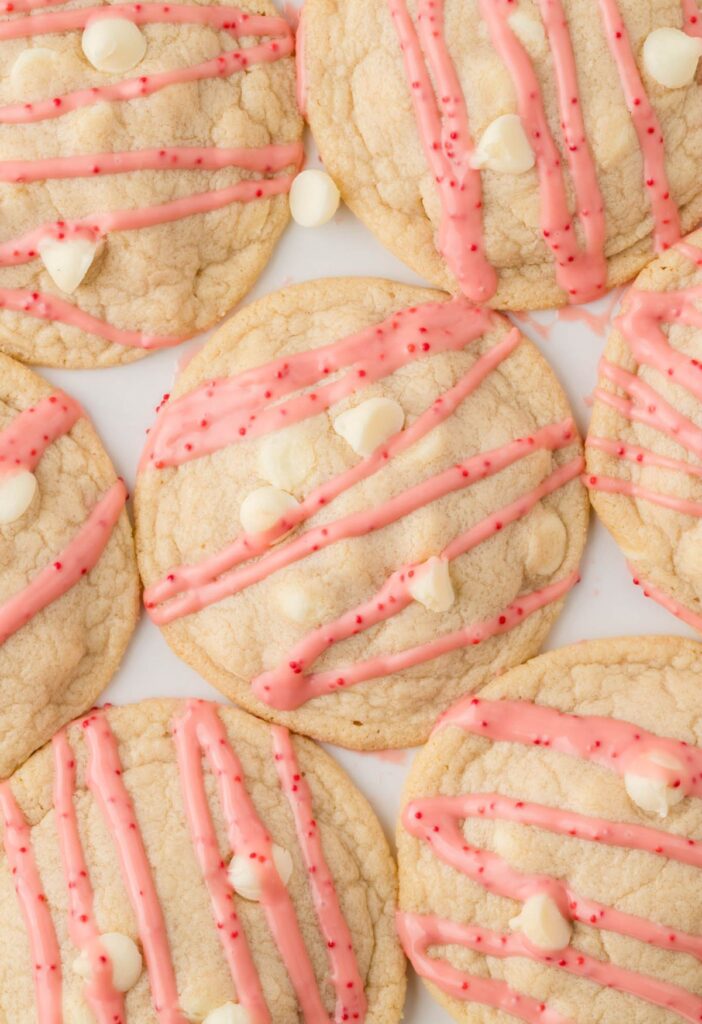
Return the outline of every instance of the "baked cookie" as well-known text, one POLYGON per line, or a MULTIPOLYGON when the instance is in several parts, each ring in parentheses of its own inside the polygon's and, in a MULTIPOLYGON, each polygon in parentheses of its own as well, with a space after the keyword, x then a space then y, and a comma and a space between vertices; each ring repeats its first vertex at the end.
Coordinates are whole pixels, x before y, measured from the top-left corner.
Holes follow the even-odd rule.
POLYGON ((214 324, 242 298, 260 273, 288 219, 287 193, 302 158, 301 120, 296 106, 292 30, 269 1, 242 0, 241 7, 202 2, 82 5, 70 0, 47 7, 46 0, 15 0, 0 5, 0 349, 25 362, 64 367, 93 367, 129 362, 154 349, 174 344, 214 324))
POLYGON ((580 442, 563 393, 543 357, 505 319, 458 298, 375 279, 341 279, 310 282, 264 298, 232 318, 187 367, 149 434, 136 492, 138 551, 148 611, 176 652, 212 683, 248 710, 307 734, 353 748, 386 748, 424 742, 434 721, 457 697, 482 685, 491 674, 535 654, 576 578, 588 520, 580 442))
POLYGON ((6 356, 0 355, 0 712, 0 777, 6 777, 63 724, 90 706, 115 674, 139 616, 139 583, 131 528, 125 507, 127 492, 79 404, 6 356))
POLYGON ((434 284, 503 309, 542 308, 600 298, 609 287, 628 280, 658 252, 669 247, 702 217, 702 188, 698 171, 702 147, 702 80, 697 73, 702 25, 695 0, 430 0, 307 0, 298 45, 299 72, 307 115, 327 169, 336 180, 347 203, 389 249, 434 284))
POLYGON ((406 968, 394 928, 396 877, 387 842, 370 806, 331 758, 315 745, 232 709, 201 701, 149 701, 136 706, 95 711, 61 732, 0 789, 0 821, 5 821, 0 858, 0 932, 4 950, 0 969, 0 1019, 25 1024, 37 1021, 148 1024, 286 1024, 297 1019, 316 1024, 358 1022, 394 1024, 401 1018, 406 968))
POLYGON ((407 954, 435 997, 457 1021, 504 1024, 516 1019, 534 1024, 678 1024, 702 1019, 702 907, 697 896, 702 860, 702 733, 699 712, 702 677, 702 645, 676 638, 644 637, 583 643, 542 656, 494 681, 477 697, 464 699, 443 718, 411 769, 398 831, 401 905, 397 926, 407 954))
POLYGON ((627 296, 604 352, 587 443, 587 480, 595 509, 626 555, 636 582, 644 587, 646 593, 696 629, 702 632, 702 314, 698 307, 702 291, 702 232, 698 232, 646 269, 627 296))

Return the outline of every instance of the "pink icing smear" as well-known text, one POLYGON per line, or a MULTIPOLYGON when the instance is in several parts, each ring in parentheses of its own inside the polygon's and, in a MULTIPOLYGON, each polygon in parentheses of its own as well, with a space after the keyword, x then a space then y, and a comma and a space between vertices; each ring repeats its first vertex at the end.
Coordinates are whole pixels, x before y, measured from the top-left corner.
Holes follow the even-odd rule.
POLYGON ((65 435, 84 414, 82 409, 77 402, 62 392, 55 392, 17 415, 5 429, 0 432, 0 477, 14 473, 21 470, 34 471, 47 448, 59 438, 65 435))
MULTIPOLYGON (((584 246, 580 248, 571 216, 560 151, 551 133, 538 79, 532 60, 508 23, 517 6, 512 0, 480 0, 480 9, 494 44, 514 83, 520 117, 535 155, 541 202, 541 234, 553 257, 556 279, 570 303, 583 303, 603 296, 607 281, 605 212, 594 158, 587 139, 571 35, 561 0, 537 0, 551 51, 564 149, 570 173, 584 246)), ((484 251, 481 173, 473 167, 474 149, 463 91, 450 53, 443 22, 443 0, 419 0, 416 28, 404 0, 387 0, 402 54, 402 59, 421 142, 442 209, 436 245, 463 292, 475 301, 487 301, 494 295, 499 280, 484 251)), ((645 91, 616 0, 598 0, 601 18, 643 155, 645 187, 651 201, 656 247, 663 251, 680 239, 679 213, 670 192, 665 165, 665 145, 657 117, 645 91)), ((687 31, 702 34, 695 0, 684 0, 687 31)))
MULTIPOLYGON (((470 818, 510 821, 590 842, 639 850, 702 868, 702 848, 697 841, 649 827, 619 823, 488 793, 414 799, 405 808, 402 818, 406 831, 429 844, 435 856, 490 892, 520 903, 541 892, 550 897, 567 920, 627 936, 663 949, 687 953, 702 961, 702 938, 581 897, 568 882, 545 875, 529 875, 516 870, 500 855, 467 844, 460 823, 470 818)), ((629 722, 608 718, 566 714, 552 708, 521 701, 487 701, 470 697, 454 707, 439 722, 437 730, 453 726, 497 742, 510 742, 550 749, 569 756, 585 759, 622 776, 629 770, 659 778, 689 796, 702 797, 702 751, 682 741, 656 736, 629 722), (674 757, 680 770, 663 767, 646 758, 654 753, 674 757)), ((398 926, 405 949, 419 973, 457 999, 493 1006, 528 1022, 543 1022, 551 1012, 547 1006, 497 983, 462 973, 449 963, 427 955, 429 945, 460 945, 492 957, 526 957, 670 1010, 689 1022, 702 1019, 702 998, 674 984, 586 956, 571 947, 549 953, 534 946, 521 934, 502 935, 474 926, 414 913, 399 913, 398 926)))

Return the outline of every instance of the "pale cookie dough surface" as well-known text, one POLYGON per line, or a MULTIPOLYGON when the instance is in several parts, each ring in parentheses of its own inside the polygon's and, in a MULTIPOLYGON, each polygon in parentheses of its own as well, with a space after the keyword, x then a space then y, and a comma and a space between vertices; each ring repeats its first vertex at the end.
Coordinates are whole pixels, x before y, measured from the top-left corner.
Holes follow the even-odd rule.
MULTIPOLYGON (((97 564, 90 573, 0 645, 0 777, 7 776, 61 726, 93 703, 117 670, 139 615, 139 584, 131 526, 127 513, 123 511, 97 564)), ((75 537, 97 502, 115 481, 116 473, 95 431, 85 419, 80 419, 67 434, 48 447, 34 472, 39 485, 31 505, 17 521, 0 527, 0 605, 24 588, 75 537)), ((0 354, 0 430, 6 428, 20 412, 54 392, 49 384, 21 365, 0 354)))
MULTIPOLYGON (((608 494, 593 488, 589 493, 596 511, 623 551, 634 574, 657 588, 696 616, 702 615, 702 523, 698 517, 623 494, 608 494)), ((702 503, 702 478, 676 470, 630 461, 587 446, 587 475, 615 477, 673 499, 702 503)), ((675 440, 652 426, 631 420, 596 398, 588 436, 613 439, 626 445, 634 445, 696 467, 700 460, 675 440)), ((702 406, 694 395, 651 367, 639 365, 621 332, 614 326, 603 355, 610 362, 622 367, 653 388, 674 409, 702 430, 702 406)), ((702 286, 702 271, 685 255, 674 250, 646 268, 637 280, 636 288, 644 291, 667 292, 702 286)), ((693 359, 702 360, 702 330, 677 323, 663 327, 671 347, 693 359)), ((601 378, 598 386, 609 393, 624 394, 613 383, 601 378)), ((698 246, 702 245, 702 232, 691 235, 689 241, 698 246)))
MULTIPOLYGON (((163 627, 173 649, 207 679, 248 710, 315 737, 353 748, 385 748, 423 743, 437 715, 462 694, 478 688, 494 672, 520 662, 537 652, 563 603, 558 601, 533 614, 510 632, 397 673, 314 698, 294 711, 276 711, 255 697, 249 684, 262 672, 288 662, 290 649, 312 630, 370 599, 397 568, 435 556, 457 535, 540 484, 552 472, 580 455, 578 438, 555 454, 537 451, 503 471, 431 503, 375 533, 335 543, 220 602, 163 627), (289 592, 305 600, 308 609, 297 623, 285 614, 289 592)), ((577 568, 587 531, 587 500, 578 478, 539 503, 524 517, 452 562, 450 572, 457 600, 447 612, 431 612, 415 601, 391 618, 333 646, 312 667, 319 671, 398 652, 500 614, 516 597, 564 579, 577 568)), ((293 534, 372 508, 468 457, 501 446, 569 416, 568 404, 552 372, 530 341, 524 340, 450 417, 368 479, 344 492, 293 534)), ((227 323, 177 380, 174 399, 205 381, 266 363, 278 356, 332 343, 415 304, 445 301, 444 295, 375 279, 337 279, 296 286, 252 304, 227 323)), ((259 456, 266 438, 245 441, 174 468, 141 472, 136 494, 138 558, 146 587, 167 575, 173 567, 198 561, 217 552, 241 533, 239 510, 246 495, 267 483, 259 456)), ((298 500, 360 460, 332 425, 337 415, 371 397, 393 398, 404 409, 406 427, 463 376, 479 357, 505 336, 510 326, 498 316, 486 336, 458 351, 421 358, 318 415, 278 433, 289 434, 299 481, 290 490, 298 500)))
MULTIPOLYGON (((392 252, 437 286, 456 291, 456 282, 434 244, 442 209, 420 140, 397 36, 386 0, 307 0, 304 18, 304 62, 308 118, 327 169, 336 181, 346 202, 392 252)), ((603 29, 597 0, 563 0, 576 60, 582 112, 605 206, 610 287, 631 279, 652 258, 652 217, 641 152, 603 29)), ((536 169, 518 175, 482 173, 484 230, 487 257, 499 272, 499 287, 491 303, 497 308, 534 309, 560 305, 567 299, 555 281, 553 256, 541 235, 539 185, 536 169)), ((671 91, 659 85, 643 70, 642 51, 647 34, 660 26, 683 26, 680 0, 618 0, 644 85, 659 118, 666 143, 666 165, 672 195, 680 208, 683 232, 696 226, 702 212, 698 167, 702 148, 702 93, 699 76, 691 86, 671 91)), ((445 0, 445 36, 465 98, 473 138, 477 141, 496 118, 518 110, 511 75, 493 47, 476 0, 445 0)), ((536 44, 528 48, 543 95, 549 128, 562 156, 571 212, 575 207, 557 101, 552 55, 536 29, 536 44)), ((536 0, 519 0, 519 10, 541 23, 536 0)), ((408 8, 416 25, 417 3, 409 0, 408 8)))
MULTIPOLYGON (((530 701, 571 714, 610 717, 635 724, 653 734, 702 745, 699 697, 702 680, 702 646, 674 637, 607 639, 583 643, 543 655, 495 680, 479 694, 482 700, 530 701)), ((692 796, 678 804, 664 821, 639 809, 627 796, 622 776, 585 760, 535 746, 487 740, 452 725, 436 731, 413 765, 402 803, 425 796, 491 793, 618 822, 661 829, 677 836, 699 838, 702 833, 702 805, 692 796)), ((518 871, 566 880, 580 896, 663 925, 697 935, 702 931, 702 907, 691 895, 699 890, 699 869, 648 853, 585 841, 505 821, 472 821, 461 826, 468 843, 497 853, 518 871)), ((679 1024, 680 1015, 525 958, 498 960, 453 947, 430 947, 430 955, 448 959, 459 969, 484 978, 504 980, 513 989, 543 1002, 574 1024, 679 1024)), ((398 824, 401 909, 510 933, 509 921, 519 913, 523 904, 486 891, 436 858, 424 840, 413 837, 398 824)), ((578 952, 679 986, 699 995, 702 990, 702 966, 691 954, 670 952, 614 933, 575 923, 571 944, 578 952)), ((457 1021, 473 1024, 510 1024, 516 1019, 509 1014, 450 998, 430 984, 430 991, 457 1021)))
MULTIPOLYGON (((208 1013, 237 996, 221 947, 209 896, 196 857, 186 817, 172 731, 173 718, 185 712, 185 702, 150 701, 108 711, 108 722, 118 742, 123 781, 133 803, 163 914, 176 978, 180 1009, 187 1019, 199 1023, 208 1013)), ((368 1002, 367 1024, 395 1024, 399 1021, 405 990, 405 965, 394 930, 396 875, 386 839, 368 803, 333 760, 309 740, 293 738, 295 754, 310 791, 324 853, 352 939, 368 1002)), ((292 854, 293 868, 288 887, 325 1004, 332 1016, 334 1000, 325 941, 321 935, 292 814, 277 777, 270 727, 233 708, 218 708, 230 743, 242 765, 246 785, 259 817, 274 842, 292 854)), ((67 932, 67 891, 58 848, 56 818, 52 797, 53 755, 50 746, 37 753, 12 779, 12 789, 31 826, 32 844, 61 948, 64 1019, 71 1024, 87 1024, 94 1019, 83 997, 83 982, 71 968, 78 953, 67 932)), ((123 884, 115 842, 85 781, 87 750, 79 722, 67 731, 77 764, 77 787, 74 804, 95 900, 95 916, 100 933, 119 932, 139 942, 137 923, 123 884)), ((30 953, 7 862, 0 851, 0 939, 5 950, 0 967, 0 1021, 4 1024, 31 1024, 36 1020, 30 953)), ((244 931, 274 1024, 285 1024, 302 1019, 298 1004, 260 904, 234 896, 234 907, 244 931)), ((156 1024, 147 970, 126 995, 126 1024, 156 1024)), ((205 766, 208 801, 223 858, 232 857, 215 780, 205 766)))
MULTIPOLYGON (((288 199, 286 195, 240 203, 145 229, 113 233, 102 244, 84 281, 72 295, 62 294, 39 261, 0 270, 0 287, 44 292, 74 303, 82 310, 121 329, 163 336, 186 337, 212 326, 245 295, 265 265, 288 219, 288 199)), ((0 124, 0 150, 4 161, 181 146, 254 147, 298 141, 302 124, 295 105, 293 58, 269 63, 256 64, 229 77, 168 86, 148 97, 131 101, 99 102, 54 119, 26 125, 0 124)), ((141 26, 148 45, 145 57, 136 68, 123 74, 101 73, 88 63, 81 48, 81 31, 0 42, 0 106, 30 100, 47 99, 77 89, 111 84, 126 78, 182 69, 213 59, 223 53, 262 42, 261 38, 244 37, 238 42, 230 33, 201 25, 165 24, 141 26), (33 49, 43 52, 30 60, 33 49)), ((225 188, 257 174, 234 167, 217 170, 143 171, 23 184, 0 183, 1 242, 9 241, 44 223, 118 210, 148 207, 196 194, 225 188)), ((129 362, 145 354, 140 349, 110 343, 74 327, 4 310, 0 312, 0 349, 25 362, 64 367, 94 367, 129 362)), ((243 0, 244 11, 276 15, 273 4, 243 0)), ((69 2, 61 10, 80 6, 69 2)))

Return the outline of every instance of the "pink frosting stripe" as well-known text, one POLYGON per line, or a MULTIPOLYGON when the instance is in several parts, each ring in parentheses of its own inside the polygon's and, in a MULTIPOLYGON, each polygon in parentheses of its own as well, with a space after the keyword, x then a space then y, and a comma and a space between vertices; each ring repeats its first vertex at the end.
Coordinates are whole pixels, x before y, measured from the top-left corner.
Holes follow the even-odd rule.
POLYGON ((684 27, 690 35, 702 36, 702 16, 697 0, 682 0, 682 4, 685 21, 684 27))
MULTIPOLYGON (((379 591, 362 604, 352 609, 334 621, 320 626, 303 637, 281 660, 276 668, 258 676, 252 684, 254 692, 270 706, 290 710, 318 694, 310 684, 311 676, 305 673, 323 653, 336 644, 393 617, 403 611, 413 600, 410 589, 417 565, 407 565, 393 573, 379 591)), ((577 458, 553 473, 536 488, 488 516, 450 543, 440 556, 447 561, 466 553, 509 525, 525 516, 539 501, 579 476, 583 465, 583 458, 577 458)), ((571 444, 574 428, 570 420, 564 434, 560 435, 560 446, 571 444)), ((345 681, 349 670, 342 668, 334 670, 345 681)), ((552 444, 554 433, 547 436, 552 444)))
POLYGON ((269 1024, 271 1018, 243 927, 235 909, 232 888, 228 878, 226 863, 222 856, 209 807, 201 765, 201 752, 191 705, 173 724, 173 736, 177 754, 185 811, 196 856, 209 893, 216 923, 218 936, 235 986, 238 1000, 250 1015, 252 1024, 269 1024))
MULTIPOLYGON (((261 887, 261 903, 272 934, 287 970, 307 1024, 328 1024, 329 1018, 322 1002, 314 971, 302 936, 292 900, 274 865, 271 838, 261 822, 245 786, 242 766, 231 747, 215 706, 202 701, 189 701, 187 715, 192 729, 216 779, 225 818, 230 846, 233 852, 251 859, 256 867, 261 887)), ((182 778, 188 801, 193 800, 192 777, 187 774, 182 778)))
POLYGON ((33 471, 37 466, 47 448, 59 438, 67 433, 84 414, 81 405, 61 391, 57 391, 18 414, 8 426, 0 432, 0 477, 22 470, 33 471))
POLYGON ((273 62, 292 54, 294 47, 294 38, 291 33, 287 38, 224 53, 217 57, 187 68, 172 70, 125 80, 111 85, 81 89, 48 100, 10 105, 0 108, 0 124, 28 124, 56 118, 99 102, 114 101, 131 101, 147 97, 170 85, 190 83, 215 78, 226 78, 255 64, 273 62))
POLYGON ((320 928, 326 942, 332 982, 336 992, 335 1021, 339 1024, 348 1021, 364 1021, 368 1010, 363 983, 354 952, 351 933, 342 913, 333 879, 326 863, 319 828, 315 819, 311 793, 308 784, 299 768, 292 739, 287 729, 279 726, 271 728, 275 763, 282 789, 287 799, 294 818, 298 839, 308 873, 309 882, 320 928))
POLYGON ((630 564, 634 584, 642 587, 644 596, 651 598, 682 621, 697 631, 702 633, 702 615, 693 611, 649 581, 642 578, 630 564))
POLYGON ((442 211, 437 240, 437 246, 457 280, 462 292, 474 301, 485 302, 493 296, 497 287, 497 275, 485 256, 482 217, 482 189, 480 173, 471 166, 473 147, 462 89, 446 46, 443 28, 443 0, 421 0, 418 9, 418 36, 404 0, 388 0, 390 11, 397 33, 426 160, 433 176, 442 211))
POLYGON ((587 436, 587 447, 605 452, 605 453, 645 467, 653 466, 702 478, 702 466, 663 456, 649 449, 634 445, 626 444, 613 439, 595 436, 587 436))
POLYGON ((528 1024, 575 1024, 572 1020, 564 1016, 541 1001, 512 989, 506 982, 469 974, 459 970, 446 961, 439 961, 429 956, 427 950, 431 945, 464 944, 465 933, 462 926, 435 917, 403 912, 397 912, 396 923, 399 937, 407 955, 418 974, 437 986, 454 999, 475 1003, 496 1009, 528 1024))
POLYGON ((131 905, 137 920, 140 939, 144 950, 151 986, 154 1009, 160 1024, 187 1024, 186 1019, 179 1009, 176 983, 165 924, 149 862, 130 796, 123 781, 117 742, 104 715, 97 712, 83 719, 82 724, 89 755, 86 781, 114 839, 119 857, 123 880, 131 905))
POLYGON ((57 556, 54 561, 33 577, 26 587, 0 605, 0 645, 19 630, 39 612, 68 592, 81 578, 89 573, 98 562, 124 507, 128 494, 123 481, 117 480, 96 505, 77 534, 57 556))
POLYGON ((642 500, 659 506, 686 516, 702 517, 702 503, 669 495, 646 488, 627 480, 599 475, 585 475, 584 481, 590 489, 604 493, 625 495, 635 500, 642 500))
MULTIPOLYGON (((429 916, 412 915, 423 925, 420 949, 426 950, 429 945, 460 945, 489 957, 499 958, 522 957, 559 969, 603 987, 609 987, 675 1013, 683 1019, 696 1024, 702 1019, 702 998, 676 985, 602 961, 568 948, 554 955, 543 952, 530 945, 522 934, 503 935, 493 931, 429 916)), ((425 977, 443 987, 444 966, 439 960, 421 963, 425 977)), ((543 1021, 543 1014, 521 1017, 528 1021, 543 1021)), ((535 1014, 539 1011, 532 1005, 528 1013, 535 1014)), ((467 993, 462 998, 470 1000, 472 996, 467 993)), ((453 974, 448 974, 449 980, 453 980, 453 974)))
POLYGON ((89 960, 91 975, 84 987, 84 995, 98 1024, 125 1024, 124 998, 112 985, 112 967, 100 944, 100 933, 95 920, 93 905, 93 893, 79 831, 77 816, 73 800, 76 780, 76 762, 64 729, 52 739, 54 759, 54 802, 56 825, 68 898, 68 923, 71 940, 78 949, 86 954, 89 960))
POLYGON ((627 30, 622 19, 616 0, 598 0, 611 53, 617 65, 625 98, 637 133, 643 158, 645 184, 650 196, 655 228, 654 233, 656 245, 659 251, 665 251, 679 241, 681 235, 678 209, 671 195, 665 164, 665 142, 657 115, 647 96, 639 73, 627 30))
POLYGON ((62 1024, 62 992, 60 948, 31 845, 31 831, 15 799, 9 782, 1 782, 0 787, 0 811, 4 822, 3 844, 8 866, 13 877, 18 901, 28 934, 32 961, 36 999, 37 1019, 40 1024, 62 1024))
MULTIPOLYGON (((21 161, 0 161, 0 181, 19 183, 116 174, 147 170, 179 171, 186 170, 216 170, 233 167, 264 173, 279 171, 288 166, 300 166, 304 158, 302 142, 254 147, 232 147, 228 148, 187 146, 179 146, 120 152, 109 152, 21 161)), ((91 224, 94 218, 85 218, 91 224)))
POLYGON ((444 303, 429 303, 395 313, 382 322, 328 345, 286 356, 236 375, 208 382, 163 407, 149 435, 140 466, 142 470, 151 463, 156 469, 183 464, 245 439, 260 436, 319 414, 366 385, 376 382, 415 360, 444 351, 459 351, 480 338, 492 322, 492 314, 487 310, 473 306, 460 297, 444 303), (298 390, 313 386, 340 370, 350 370, 332 385, 326 385, 286 403, 278 402, 298 390))
POLYGON ((212 5, 138 3, 118 4, 108 6, 71 8, 27 17, 0 21, 0 40, 31 38, 38 35, 65 33, 82 29, 100 20, 118 18, 127 19, 137 26, 156 24, 200 24, 227 31, 234 37, 249 36, 269 36, 290 38, 291 34, 290 26, 284 18, 252 14, 235 7, 212 5))

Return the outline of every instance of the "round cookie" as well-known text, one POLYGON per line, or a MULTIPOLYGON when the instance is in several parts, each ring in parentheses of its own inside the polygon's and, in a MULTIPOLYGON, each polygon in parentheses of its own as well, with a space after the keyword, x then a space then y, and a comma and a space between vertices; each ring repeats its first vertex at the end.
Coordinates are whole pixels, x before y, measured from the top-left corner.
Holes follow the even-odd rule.
POLYGON ((287 193, 302 158, 302 122, 296 107, 292 30, 271 3, 246 0, 237 8, 214 2, 82 6, 70 1, 46 13, 36 0, 19 0, 0 21, 0 195, 3 213, 0 237, 0 350, 24 362, 63 367, 95 367, 129 362, 154 349, 175 344, 213 325, 245 295, 264 267, 288 219, 287 193))
POLYGON ((387 842, 371 808, 337 764, 315 745, 233 709, 199 701, 149 701, 135 706, 94 711, 62 732, 0 788, 4 850, 0 847, 0 931, 5 949, 0 970, 0 1019, 29 1024, 36 1019, 109 1022, 116 1019, 138 1024, 234 1021, 238 1024, 280 1024, 294 1020, 395 1024, 400 1018, 405 990, 405 965, 395 932, 396 875, 387 842), (32 908, 29 928, 22 911, 32 908))
POLYGON ((139 583, 131 528, 125 506, 127 492, 79 404, 10 358, 0 355, 0 677, 3 683, 0 704, 0 777, 6 777, 63 724, 90 706, 117 670, 139 615, 139 583))
POLYGON ((338 184, 345 201, 391 251, 434 284, 504 310, 543 308, 602 297, 606 289, 630 279, 658 252, 695 227, 702 214, 697 158, 702 150, 702 90, 696 70, 701 22, 692 0, 416 0, 308 0, 298 43, 299 72, 307 115, 326 168, 338 184))
POLYGON ((604 353, 587 442, 587 480, 595 510, 625 553, 636 582, 652 597, 696 629, 702 632, 702 372, 702 323, 696 303, 702 295, 702 233, 698 232, 646 269, 626 297, 621 315, 616 319, 604 353))
POLYGON ((661 1024, 696 1020, 702 1012, 702 917, 698 901, 689 897, 697 889, 700 869, 702 735, 699 718, 702 646, 674 637, 642 637, 587 642, 543 655, 495 680, 475 698, 465 698, 444 717, 411 768, 398 830, 401 908, 397 925, 407 953, 433 995, 457 1021, 505 1024, 514 1020, 554 1024, 597 1024, 603 1020, 661 1024))
POLYGON ((551 370, 534 346, 499 315, 438 293, 373 279, 340 279, 308 283, 265 297, 236 315, 187 366, 149 434, 136 490, 137 544, 147 609, 175 651, 209 681, 251 712, 317 738, 354 748, 383 748, 417 744, 425 740, 434 721, 457 697, 482 685, 490 675, 536 653, 576 577, 588 522, 580 443, 566 400, 551 370))

